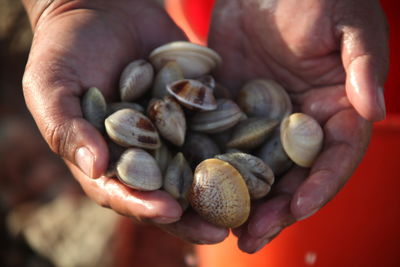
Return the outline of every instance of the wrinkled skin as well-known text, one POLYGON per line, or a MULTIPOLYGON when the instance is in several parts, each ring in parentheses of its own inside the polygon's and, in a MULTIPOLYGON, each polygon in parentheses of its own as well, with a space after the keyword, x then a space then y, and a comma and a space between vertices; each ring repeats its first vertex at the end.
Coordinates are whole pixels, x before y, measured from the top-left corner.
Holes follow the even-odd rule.
MULTIPOLYGON (((220 0, 215 9, 215 19, 211 30, 210 45, 222 54, 224 63, 217 77, 234 89, 248 79, 256 77, 272 77, 288 88, 298 109, 315 117, 324 126, 325 136, 324 149, 311 170, 295 168, 280 181, 271 199, 257 202, 248 224, 234 231, 239 237, 239 247, 246 252, 253 252, 278 233, 284 227, 305 216, 312 214, 332 198, 349 177, 364 153, 369 139, 371 123, 359 116, 357 112, 370 121, 382 119, 385 113, 378 105, 378 85, 382 84, 386 73, 386 35, 383 19, 375 1, 332 1, 312 0, 302 1, 282 0, 277 2, 275 10, 258 8, 260 1, 238 0, 220 0), (367 24, 361 19, 366 12, 369 16, 367 24), (354 10, 355 2, 360 2, 361 10, 354 10), (310 14, 303 17, 295 14, 310 14)), ((107 145, 99 132, 81 117, 80 98, 87 88, 93 86, 100 88, 109 101, 116 98, 118 78, 124 66, 134 59, 145 58, 152 49, 164 43, 185 38, 161 8, 147 0, 95 1, 76 1, 56 0, 45 6, 46 1, 24 0, 35 32, 32 48, 23 81, 24 93, 27 104, 43 136, 53 151, 62 157, 88 196, 100 205, 108 207, 123 215, 157 224, 181 238, 196 243, 218 243, 227 236, 228 230, 212 226, 193 213, 183 215, 179 204, 163 191, 141 192, 129 189, 114 179, 101 176, 106 169, 108 161, 107 145)))
POLYGON ((294 168, 281 179, 268 199, 257 203, 247 224, 234 231, 239 238, 239 247, 250 254, 260 249, 280 232, 285 227, 314 213, 335 196, 351 175, 363 156, 368 144, 371 132, 371 122, 383 119, 385 115, 382 90, 387 70, 387 33, 384 16, 377 1, 353 0, 306 0, 302 1, 288 0, 220 0, 215 7, 209 40, 209 45, 222 55, 224 62, 216 78, 235 89, 249 79, 262 77, 276 80, 286 87, 295 105, 295 109, 315 117, 323 127, 325 137, 323 149, 311 169, 294 168))

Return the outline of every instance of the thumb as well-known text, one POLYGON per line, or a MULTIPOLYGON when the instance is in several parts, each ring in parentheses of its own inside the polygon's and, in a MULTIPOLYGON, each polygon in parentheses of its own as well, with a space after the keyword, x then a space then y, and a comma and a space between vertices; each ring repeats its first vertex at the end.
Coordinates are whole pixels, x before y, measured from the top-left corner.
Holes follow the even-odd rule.
POLYGON ((101 134, 89 122, 82 118, 82 114, 80 104, 80 96, 84 93, 84 89, 80 87, 78 82, 74 80, 73 75, 67 79, 60 76, 56 70, 48 68, 47 63, 38 64, 28 66, 23 79, 23 85, 25 100, 30 111, 41 133, 52 150, 58 155, 79 167, 86 175, 93 178, 100 177, 106 170, 108 163, 108 150, 107 145, 101 134))
POLYGON ((346 17, 346 14, 339 24, 339 29, 342 37, 341 41, 342 49, 342 58, 346 73, 346 89, 347 95, 350 101, 359 114, 366 119, 372 121, 377 121, 385 119, 386 111, 383 90, 383 85, 385 81, 388 70, 388 34, 383 13, 378 5, 377 0, 374 7, 373 1, 369 1, 370 4, 362 3, 358 6, 358 10, 353 12, 346 17))

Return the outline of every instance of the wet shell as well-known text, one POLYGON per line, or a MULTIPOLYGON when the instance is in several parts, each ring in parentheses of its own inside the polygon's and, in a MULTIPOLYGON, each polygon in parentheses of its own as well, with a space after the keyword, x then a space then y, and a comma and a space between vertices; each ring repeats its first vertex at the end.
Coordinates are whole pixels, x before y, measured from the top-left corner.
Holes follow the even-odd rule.
POLYGON ((120 81, 120 95, 122 101, 131 101, 136 99, 143 95, 146 91, 152 85, 154 72, 151 64, 144 60, 135 60, 126 67, 122 73, 120 81))
POLYGON ((162 185, 162 176, 159 168, 156 161, 150 154, 143 150, 138 148, 130 148, 123 153, 120 159, 117 164, 117 177, 126 185, 130 187, 138 190, 147 191, 151 191, 159 189, 162 185))
POLYGON ((214 133, 221 132, 232 127, 237 123, 238 123, 242 115, 240 108, 232 101, 228 99, 217 99, 217 109, 212 111, 199 112, 191 118, 191 122, 190 126, 192 130, 200 132, 210 133, 214 133))
POLYGON ((235 127, 230 140, 226 146, 233 148, 246 149, 252 149, 257 147, 263 143, 270 135, 278 124, 278 121, 262 118, 251 118, 246 120, 242 121, 235 127))
POLYGON ((274 174, 269 166, 265 164, 262 160, 252 155, 244 153, 228 153, 226 154, 218 155, 214 157, 229 163, 238 170, 244 179, 247 185, 250 195, 252 199, 259 199, 263 197, 268 194, 274 181, 274 174))
POLYGON ((220 150, 213 140, 211 138, 204 134, 189 132, 186 137, 185 143, 182 148, 182 152, 184 153, 185 157, 193 168, 197 166, 200 162, 206 159, 211 158, 218 154, 220 154, 220 150))
POLYGON ((149 104, 147 113, 150 119, 153 121, 162 137, 163 137, 175 145, 180 146, 184 143, 186 131, 186 121, 184 113, 180 106, 171 96, 167 96, 162 99, 153 99, 149 104))
POLYGON ((200 82, 196 80, 191 80, 187 79, 185 80, 181 80, 168 85, 166 90, 173 96, 184 106, 189 109, 194 110, 201 110, 206 111, 215 110, 217 107, 216 99, 213 95, 213 90, 200 82))
POLYGON ((237 100, 238 105, 245 113, 251 117, 263 117, 273 119, 279 121, 290 114, 292 111, 292 105, 289 97, 284 88, 272 80, 261 79, 251 81, 244 86, 240 91, 237 100))
POLYGON ((81 104, 82 109, 83 117, 87 120, 100 131, 104 131, 104 120, 106 116, 107 105, 103 95, 100 90, 94 87, 92 87, 87 90, 82 99, 81 104))
POLYGON ((289 157, 298 165, 304 167, 311 167, 315 159, 318 155, 322 147, 323 139, 323 130, 317 121, 308 115, 301 113, 294 113, 282 121, 280 130, 281 134, 281 139, 283 147, 289 157))
POLYGON ((126 147, 132 146, 150 149, 156 149, 160 147, 160 141, 157 130, 149 119, 139 112, 131 109, 123 109, 114 113, 108 117, 105 121, 106 131, 111 140, 120 145, 126 147))
POLYGON ((195 171, 194 178, 189 198, 190 204, 196 211, 200 215, 209 222, 221 227, 230 228, 236 228, 243 224, 248 218, 250 210, 250 196, 245 182, 243 178, 237 170, 233 166, 226 162, 218 159, 207 159, 199 164, 195 171))
POLYGON ((164 190, 168 192, 172 196, 180 202, 183 208, 186 208, 188 205, 188 197, 189 191, 191 187, 193 179, 193 174, 191 169, 183 154, 179 152, 170 163, 166 171, 164 178, 163 186, 164 190))
POLYGON ((169 95, 167 88, 166 90, 167 85, 179 80, 183 80, 184 78, 183 73, 176 61, 170 61, 165 64, 159 71, 156 76, 154 80, 154 84, 152 90, 152 96, 155 98, 162 98, 165 96, 169 95))
POLYGON ((184 74, 185 78, 196 78, 207 74, 214 70, 221 62, 221 57, 216 52, 209 48, 188 42, 180 41, 169 43, 157 48, 150 54, 149 59, 156 68, 159 69, 165 64, 170 61, 175 61, 178 63, 184 74))
POLYGON ((263 160, 266 164, 270 166, 274 174, 277 176, 281 175, 287 171, 293 164, 293 163, 288 156, 284 150, 281 141, 280 135, 280 131, 279 132, 278 128, 270 139, 268 139, 266 143, 262 145, 261 149, 258 151, 257 156, 263 160))
POLYGON ((161 141, 161 145, 158 149, 151 151, 150 152, 153 157, 154 157, 157 162, 162 173, 163 174, 164 174, 169 164, 169 163, 172 159, 172 155, 170 151, 166 145, 162 142, 161 141))

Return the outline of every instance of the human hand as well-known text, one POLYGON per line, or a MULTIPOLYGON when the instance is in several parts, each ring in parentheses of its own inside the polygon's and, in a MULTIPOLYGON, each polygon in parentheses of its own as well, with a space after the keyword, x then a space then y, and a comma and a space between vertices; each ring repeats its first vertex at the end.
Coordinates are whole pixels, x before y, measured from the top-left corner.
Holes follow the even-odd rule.
POLYGON ((146 58, 151 50, 167 42, 185 38, 169 18, 162 8, 152 1, 144 0, 128 1, 72 1, 60 0, 51 1, 47 7, 40 6, 47 1, 37 1, 25 0, 24 4, 30 16, 34 31, 34 39, 23 81, 24 93, 27 105, 33 116, 43 136, 53 151, 64 159, 75 177, 81 185, 86 194, 100 205, 108 207, 123 215, 161 225, 164 229, 193 242, 211 243, 218 242, 226 237, 228 231, 210 225, 192 213, 185 214, 181 219, 182 211, 178 203, 164 191, 142 192, 128 188, 115 179, 102 176, 108 166, 108 148, 101 134, 83 118, 80 106, 80 99, 86 89, 93 86, 99 88, 108 100, 115 99, 118 91, 117 86, 122 69, 133 59, 146 58))
POLYGON ((270 78, 279 82, 286 88, 294 103, 295 110, 311 115, 322 125, 325 137, 322 151, 310 169, 295 167, 277 181, 272 193, 265 199, 254 203, 252 213, 247 223, 233 232, 239 237, 238 245, 245 252, 252 253, 260 249, 282 231, 286 226, 312 215, 333 198, 350 177, 363 156, 368 145, 371 133, 371 122, 381 120, 385 117, 385 107, 383 95, 383 87, 388 67, 387 31, 384 15, 377 0, 340 0, 336 1, 320 0, 295 1, 291 0, 218 0, 215 6, 209 38, 209 46, 219 52, 223 59, 223 64, 216 78, 227 86, 236 90, 245 82, 254 78, 270 78))

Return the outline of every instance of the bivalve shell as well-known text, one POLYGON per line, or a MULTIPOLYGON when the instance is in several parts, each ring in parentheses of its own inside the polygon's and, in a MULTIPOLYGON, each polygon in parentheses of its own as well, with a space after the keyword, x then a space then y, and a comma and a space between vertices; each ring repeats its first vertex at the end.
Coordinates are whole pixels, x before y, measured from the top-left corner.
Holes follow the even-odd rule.
POLYGON ((231 100, 227 99, 217 99, 217 109, 212 111, 199 112, 192 117, 190 126, 192 130, 200 132, 210 133, 214 133, 221 132, 232 127, 237 123, 238 123, 242 115, 240 108, 231 100))
POLYGON ((163 137, 175 145, 180 147, 184 143, 186 131, 186 121, 184 113, 180 106, 171 96, 167 96, 162 99, 153 99, 149 104, 147 113, 150 119, 153 121, 162 137, 163 137))
POLYGON ((159 168, 156 161, 150 154, 143 150, 138 148, 130 148, 123 153, 120 159, 117 164, 117 176, 121 182, 128 186, 137 190, 148 191, 152 191, 161 188, 162 184, 162 176, 159 168))
POLYGON ((182 152, 184 153, 185 157, 193 168, 194 168, 202 161, 206 159, 214 157, 216 155, 221 153, 219 148, 211 138, 204 134, 191 132, 188 132, 185 142, 182 148, 182 152))
POLYGON ((216 100, 213 94, 213 90, 200 82, 196 80, 185 79, 187 80, 181 80, 168 85, 166 90, 173 96, 184 106, 189 109, 194 110, 201 110, 205 111, 216 110, 217 106, 216 100))
POLYGON ((238 170, 244 179, 246 183, 249 190, 250 195, 252 199, 259 199, 263 197, 268 194, 274 181, 274 174, 269 166, 265 164, 262 160, 252 155, 244 153, 228 153, 226 154, 218 155, 214 157, 229 163, 238 170))
POLYGON ((152 90, 152 96, 155 98, 162 98, 165 96, 169 95, 169 94, 167 90, 167 85, 179 80, 183 80, 184 78, 183 73, 178 64, 176 61, 170 61, 165 64, 159 71, 156 75, 154 80, 154 84, 152 90))
POLYGON ((107 108, 107 114, 110 115, 114 113, 119 110, 129 108, 129 109, 133 109, 141 113, 144 113, 144 109, 140 104, 129 102, 116 102, 114 103, 110 103, 107 108))
POLYGON ((143 95, 146 91, 152 85, 154 72, 151 64, 144 60, 136 60, 131 63, 126 67, 122 73, 120 81, 120 95, 122 101, 131 101, 136 99, 143 95))
POLYGON ((298 165, 304 167, 311 167, 315 159, 321 150, 323 141, 323 130, 317 121, 308 115, 301 113, 294 113, 282 121, 280 129, 282 145, 289 157, 298 165))
POLYGON ((149 59, 156 68, 159 69, 169 61, 175 61, 178 63, 184 74, 185 78, 196 78, 207 74, 214 70, 221 62, 221 57, 213 50, 209 48, 188 42, 182 41, 177 41, 175 42, 169 43, 157 48, 150 54, 149 59))
POLYGON ((139 112, 132 109, 123 109, 114 113, 108 117, 105 121, 106 131, 111 140, 120 145, 126 147, 132 146, 150 149, 156 149, 160 147, 160 141, 158 133, 156 129, 152 123, 149 119, 139 112))
POLYGON ((230 140, 227 145, 227 147, 243 149, 251 149, 255 148, 263 143, 270 135, 278 124, 278 122, 274 120, 262 118, 249 118, 249 119, 242 121, 237 125, 235 127, 233 131, 232 136, 230 140))
POLYGON ((248 218, 250 211, 250 196, 245 182, 243 178, 237 170, 233 166, 226 162, 218 159, 207 159, 199 164, 196 169, 194 174, 194 178, 189 198, 190 204, 203 218, 211 223, 221 227, 230 228, 236 228, 243 224, 248 218))
POLYGON ((240 91, 237 100, 238 105, 245 113, 251 117, 263 117, 280 121, 280 120, 292 113, 292 104, 288 94, 287 93, 284 88, 274 81, 263 79, 253 80, 247 83, 240 91))
POLYGON ((103 95, 100 90, 94 87, 92 87, 87 90, 82 99, 81 105, 82 109, 83 117, 87 120, 100 131, 104 131, 104 120, 106 116, 107 106, 106 102, 103 95))

